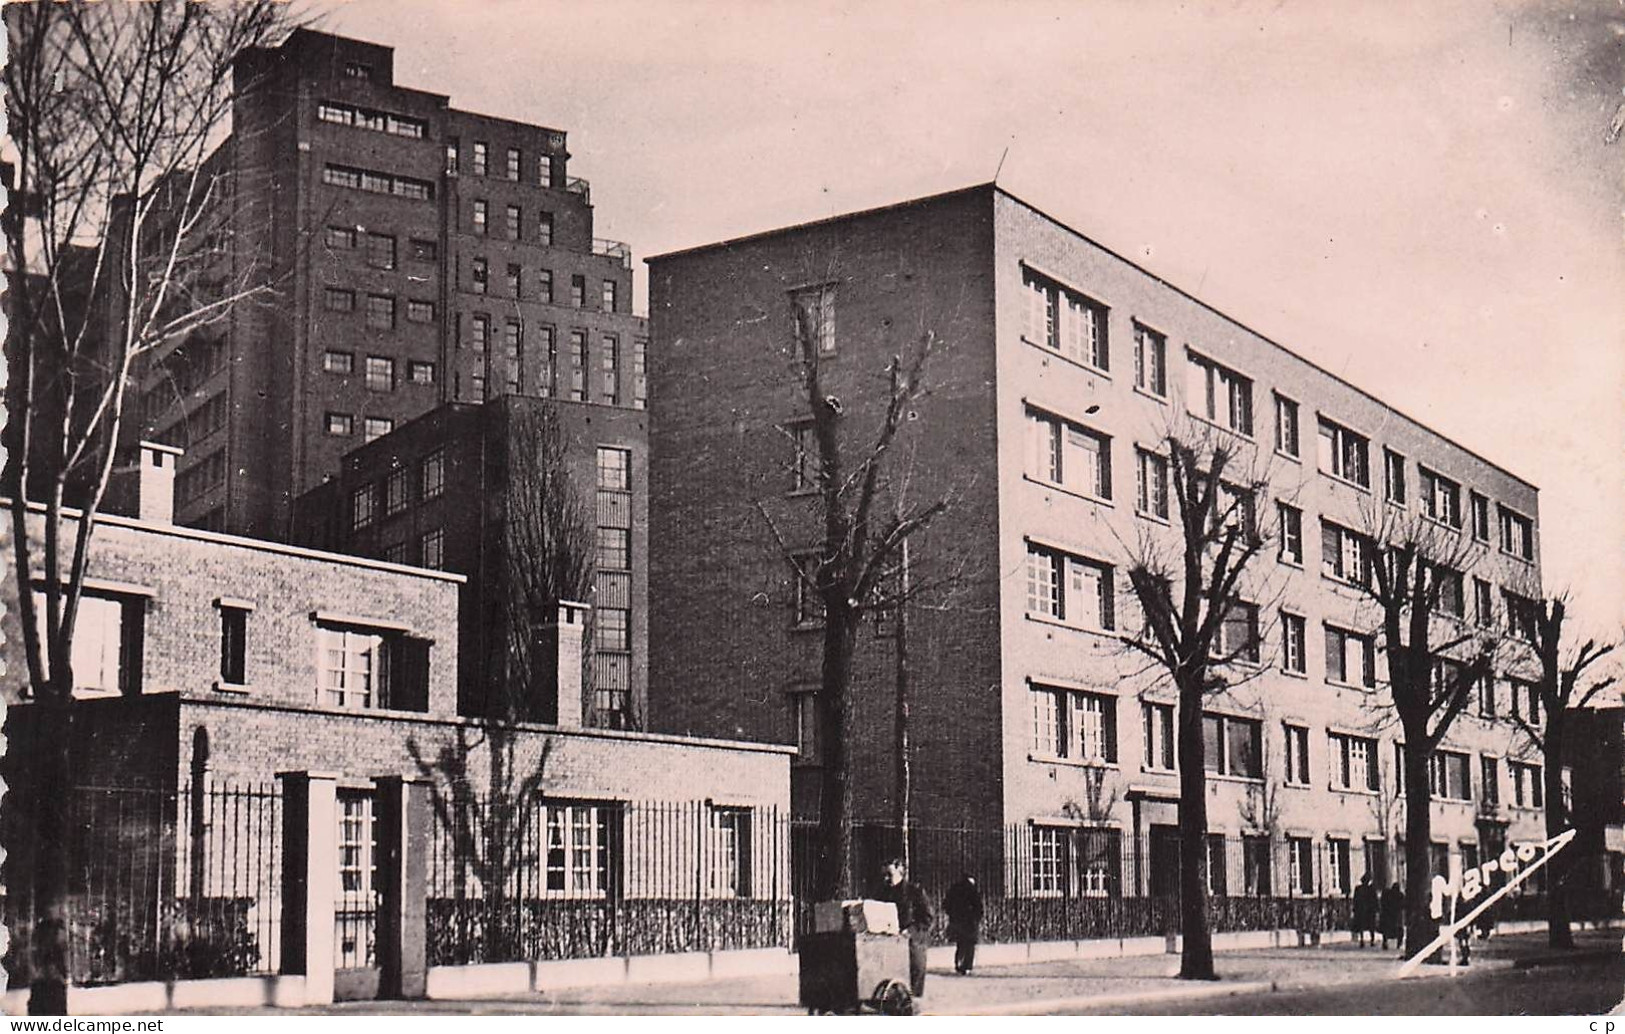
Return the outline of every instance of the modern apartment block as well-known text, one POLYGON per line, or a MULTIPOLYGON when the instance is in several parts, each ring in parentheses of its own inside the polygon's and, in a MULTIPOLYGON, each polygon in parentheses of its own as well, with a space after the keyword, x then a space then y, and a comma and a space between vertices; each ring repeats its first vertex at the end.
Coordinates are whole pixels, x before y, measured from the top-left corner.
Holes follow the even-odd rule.
POLYGON ((533 587, 521 608, 556 603, 556 592, 591 607, 587 692, 576 711, 590 726, 641 728, 648 676, 648 519, 647 414, 626 408, 505 394, 482 405, 459 403, 445 405, 346 455, 334 479, 302 496, 293 536, 300 544, 457 573, 467 578, 459 608, 459 712, 468 716, 501 713, 490 694, 517 691, 516 713, 531 721, 558 721, 551 663, 534 675, 525 669, 527 652, 512 640, 515 593, 533 587), (537 582, 550 554, 591 555, 590 586, 548 591, 537 582))
MULTIPOLYGON (((1231 873, 1229 892, 1266 893, 1273 865, 1275 893, 1346 893, 1365 871, 1386 884, 1404 828, 1398 764, 1403 738, 1384 686, 1386 662, 1373 605, 1364 599, 1370 531, 1385 518, 1417 521, 1468 557, 1445 604, 1459 632, 1508 638, 1504 676, 1481 688, 1434 759, 1433 858, 1457 849, 1470 858, 1541 834, 1538 762, 1504 719, 1531 704, 1521 646, 1540 584, 1537 488, 995 186, 987 185, 650 258, 653 392, 651 458, 651 721, 656 730, 799 742, 794 801, 803 816, 817 813, 820 625, 785 556, 817 547, 822 533, 807 476, 807 412, 795 361, 793 313, 798 305, 815 314, 824 391, 839 399, 851 465, 880 417, 887 362, 929 330, 941 343, 926 373, 932 392, 912 408, 892 457, 914 502, 945 496, 953 505, 912 548, 918 578, 955 573, 953 592, 909 619, 913 820, 923 827, 1005 827, 1023 841, 1012 890, 1145 893, 1175 887, 1177 806, 1172 686, 1122 641, 1139 620, 1126 570, 1145 549, 1173 547, 1166 443, 1170 434, 1227 439, 1260 484, 1251 511, 1272 545, 1250 568, 1224 637, 1256 644, 1208 704, 1209 818, 1218 880, 1231 873)), ((894 642, 865 633, 855 668, 855 805, 860 822, 889 822, 896 787, 894 642)))
POLYGON ((634 409, 644 406, 645 322, 632 314, 632 263, 626 245, 595 238, 589 184, 572 173, 565 132, 454 109, 446 96, 396 84, 392 48, 302 29, 275 48, 248 51, 238 59, 231 135, 210 160, 222 216, 210 215, 220 285, 271 284, 277 294, 236 305, 228 318, 154 354, 140 372, 129 437, 154 438, 185 449, 177 482, 177 519, 183 524, 279 540, 288 538, 297 497, 337 470, 345 452, 445 403, 518 392, 634 409))

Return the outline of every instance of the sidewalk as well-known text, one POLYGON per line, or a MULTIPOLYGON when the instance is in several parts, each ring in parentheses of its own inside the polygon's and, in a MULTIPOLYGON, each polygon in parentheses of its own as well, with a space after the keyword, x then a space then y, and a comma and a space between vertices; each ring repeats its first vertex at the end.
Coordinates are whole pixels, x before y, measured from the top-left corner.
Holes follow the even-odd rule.
MULTIPOLYGON (((1073 1009, 1102 1009, 1208 1000, 1215 997, 1350 987, 1392 980, 1400 960, 1397 952, 1344 944, 1311 948, 1271 948, 1217 953, 1218 982, 1189 982, 1176 979, 1180 959, 1175 955, 1061 961, 978 968, 971 976, 956 976, 949 967, 931 969, 920 1011, 930 1015, 1017 1015, 1073 1009)), ((364 1014, 507 1013, 516 1014, 799 1015, 797 978, 791 974, 727 979, 700 984, 648 984, 579 989, 493 999, 349 1003, 311 1011, 364 1014)), ((1510 970, 1522 959, 1551 958, 1543 934, 1503 935, 1477 945, 1471 971, 1510 970)), ((1621 950, 1619 931, 1586 931, 1575 933, 1579 955, 1621 950)), ((1448 966, 1424 966, 1412 980, 1448 979, 1448 966)))

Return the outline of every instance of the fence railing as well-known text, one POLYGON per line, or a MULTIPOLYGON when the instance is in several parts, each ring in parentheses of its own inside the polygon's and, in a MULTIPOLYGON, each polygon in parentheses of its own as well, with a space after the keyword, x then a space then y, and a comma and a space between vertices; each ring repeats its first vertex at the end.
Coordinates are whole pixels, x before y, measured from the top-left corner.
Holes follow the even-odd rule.
MULTIPOLYGON (((27 836, 9 836, 4 915, 12 940, 5 962, 13 986, 29 981, 29 942, 37 918, 31 891, 35 864, 66 865, 68 881, 69 978, 79 986, 133 981, 235 976, 275 972, 280 961, 281 799, 276 784, 216 785, 177 792, 122 788, 82 787, 67 791, 70 835, 65 859, 38 858, 27 836)), ((15 816, 8 831, 27 829, 15 816)))
POLYGON ((435 965, 788 946, 791 920, 789 820, 778 808, 729 807, 708 802, 633 802, 457 797, 442 789, 434 793, 428 900, 429 962, 435 965))

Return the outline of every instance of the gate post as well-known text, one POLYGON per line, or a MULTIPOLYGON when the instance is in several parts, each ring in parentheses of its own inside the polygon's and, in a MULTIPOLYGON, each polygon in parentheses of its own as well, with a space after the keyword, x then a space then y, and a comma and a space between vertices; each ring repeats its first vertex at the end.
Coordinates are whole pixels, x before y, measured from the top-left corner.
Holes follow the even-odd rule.
POLYGON ((280 772, 284 802, 281 972, 305 976, 305 1004, 330 1004, 334 998, 335 897, 337 886, 337 855, 336 772, 280 772))
POLYGON ((376 861, 379 896, 375 944, 380 970, 379 998, 416 999, 426 997, 426 918, 428 827, 430 815, 427 784, 407 776, 393 775, 374 778, 377 789, 374 817, 378 852, 376 861))

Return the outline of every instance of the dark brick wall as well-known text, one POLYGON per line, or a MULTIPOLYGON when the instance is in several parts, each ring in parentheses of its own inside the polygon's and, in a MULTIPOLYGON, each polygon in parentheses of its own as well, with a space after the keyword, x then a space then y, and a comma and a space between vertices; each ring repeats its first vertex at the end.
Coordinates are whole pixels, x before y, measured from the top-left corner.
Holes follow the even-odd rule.
MULTIPOLYGON (((886 469, 893 477, 912 462, 911 501, 952 494, 953 509, 912 548, 916 582, 960 575, 946 612, 917 607, 911 629, 916 815, 921 823, 956 822, 996 812, 1000 801, 997 572, 977 559, 996 555, 996 492, 993 393, 992 202, 987 190, 976 190, 652 260, 651 597, 651 709, 654 729, 785 742, 795 739, 789 692, 817 686, 821 634, 792 628, 793 578, 758 503, 797 548, 817 542, 815 502, 788 495, 791 446, 778 427, 805 412, 794 357, 789 290, 834 281, 838 356, 826 363, 827 390, 844 401, 847 449, 858 450, 878 424, 887 360, 933 330, 942 346, 927 372, 933 393, 915 407, 886 469)), ((857 667, 856 807, 860 817, 891 814, 895 687, 892 642, 864 632, 857 667)), ((818 770, 805 766, 797 772, 797 808, 811 811, 818 770)), ((890 485, 878 512, 890 513, 890 485)))

